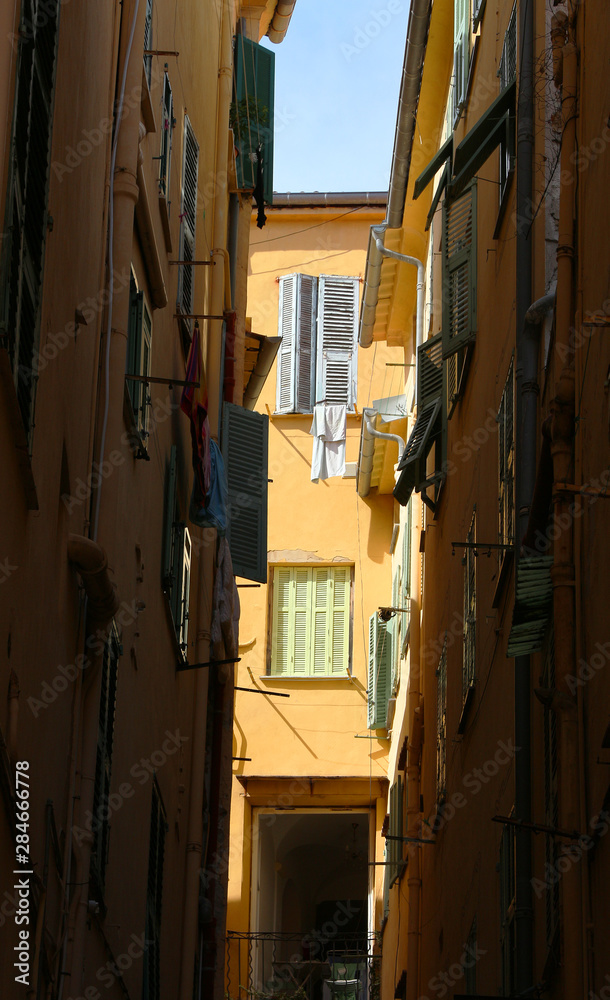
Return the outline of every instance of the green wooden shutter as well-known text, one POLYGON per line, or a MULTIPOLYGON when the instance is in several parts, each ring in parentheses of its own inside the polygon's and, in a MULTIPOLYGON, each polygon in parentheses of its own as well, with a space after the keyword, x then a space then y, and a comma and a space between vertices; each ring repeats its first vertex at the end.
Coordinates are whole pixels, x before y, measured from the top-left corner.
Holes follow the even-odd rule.
POLYGON ((349 668, 349 636, 351 589, 351 570, 347 567, 343 569, 334 568, 331 584, 330 614, 331 620, 330 639, 331 643, 330 662, 330 673, 343 675, 349 668))
POLYGON ((289 619, 290 623, 290 656, 289 673, 306 676, 311 672, 311 655, 312 651, 311 632, 312 574, 311 570, 304 567, 294 567, 291 571, 291 599, 289 619))
POLYGON ((379 620, 378 615, 374 613, 369 620, 369 664, 368 687, 368 728, 385 728, 387 723, 387 711, 391 678, 392 639, 387 624, 379 620))
POLYGON ((162 587, 173 602, 175 579, 173 553, 174 543, 174 526, 176 518, 176 474, 177 452, 176 446, 172 445, 166 472, 163 538, 162 587))
POLYGON ((402 591, 402 606, 409 609, 403 613, 402 632, 403 653, 406 648, 410 616, 411 582, 412 527, 412 499, 410 499, 407 505, 407 509, 406 518, 403 525, 403 534, 402 557, 403 569, 402 582, 403 586, 402 591))
POLYGON ((271 206, 273 198, 273 154, 275 53, 240 34, 236 36, 235 61, 234 101, 232 119, 236 144, 239 154, 236 161, 238 188, 250 190, 255 187, 257 178, 258 156, 262 155, 264 200, 271 206))
MULTIPOLYGON (((290 671, 293 643, 294 628, 291 621, 292 568, 288 567, 276 567, 273 572, 273 617, 271 674, 278 675, 287 675, 290 671)), ((307 570, 305 570, 305 586, 307 589, 307 570)))
POLYGON ((268 416, 228 403, 223 405, 222 438, 221 448, 226 470, 228 493, 228 503, 227 536, 235 575, 263 583, 267 583, 267 503, 268 481, 268 416))
MULTIPOLYGON (((184 148, 182 182, 180 246, 180 259, 189 261, 196 260, 196 229, 197 215, 199 146, 189 119, 185 114, 184 121, 184 148)), ((194 309, 194 268, 190 266, 179 266, 178 301, 181 311, 186 314, 192 314, 194 309)))
POLYGON ((417 391, 418 407, 417 418, 398 466, 401 475, 393 491, 394 496, 403 506, 407 503, 414 489, 420 489, 426 482, 426 465, 427 457, 437 435, 442 429, 442 403, 443 381, 442 335, 438 334, 419 347, 417 353, 417 391))
MULTIPOLYGON (((153 0, 146 0, 145 22, 144 31, 144 41, 143 48, 145 52, 151 50, 153 45, 153 0)), ((152 79, 152 55, 144 55, 144 65, 147 83, 150 88, 152 79)))
POLYGON ((329 631, 330 622, 329 609, 330 583, 330 569, 325 567, 313 570, 312 611, 312 651, 311 674, 326 674, 331 650, 329 631))
POLYGON ((312 411, 313 401, 313 389, 315 377, 316 337, 317 278, 306 275, 298 275, 296 361, 296 411, 307 413, 312 411))
POLYGON ((21 15, 28 27, 28 37, 21 36, 18 48, 6 207, 3 231, 0 291, 0 332, 6 339, 22 421, 29 440, 33 424, 37 369, 34 359, 39 340, 44 259, 47 228, 47 212, 60 4, 51 4, 39 20, 25 5, 21 15))
POLYGON ((357 379, 357 332, 359 283, 357 278, 338 276, 321 275, 318 281, 318 299, 316 401, 328 404, 344 404, 352 412, 356 403, 357 379))
POLYGON ((475 339, 476 333, 476 305, 477 301, 476 270, 476 184, 473 183, 467 191, 455 200, 445 199, 443 206, 442 258, 443 262, 443 358, 448 357, 475 339))
MULTIPOLYGON (((389 628, 392 638, 392 650, 391 673, 390 693, 395 694, 398 681, 398 667, 400 651, 400 629, 402 614, 396 613, 389 623, 389 628)), ((397 566, 394 573, 392 583, 392 607, 400 607, 400 566, 397 566)))

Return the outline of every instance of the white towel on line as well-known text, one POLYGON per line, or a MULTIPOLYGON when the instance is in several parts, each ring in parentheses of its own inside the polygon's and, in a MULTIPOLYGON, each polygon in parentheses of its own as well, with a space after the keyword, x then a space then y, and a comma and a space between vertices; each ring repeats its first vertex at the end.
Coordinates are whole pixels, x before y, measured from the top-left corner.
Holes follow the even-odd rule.
POLYGON ((313 419, 310 432, 314 437, 312 456, 311 479, 314 483, 335 476, 343 476, 345 469, 346 405, 334 405, 316 404, 314 408, 313 419))

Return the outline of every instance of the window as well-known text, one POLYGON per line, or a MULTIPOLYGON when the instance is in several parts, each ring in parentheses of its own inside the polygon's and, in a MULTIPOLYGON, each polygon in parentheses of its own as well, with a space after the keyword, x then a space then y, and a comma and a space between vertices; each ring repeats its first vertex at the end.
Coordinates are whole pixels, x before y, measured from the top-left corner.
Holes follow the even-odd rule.
POLYGON ((349 669, 352 567, 277 566, 273 568, 271 658, 270 674, 285 676, 344 676, 349 669))
POLYGON ((412 538, 412 506, 413 502, 411 498, 407 504, 406 518, 403 524, 402 559, 402 607, 408 609, 403 613, 402 630, 402 651, 404 656, 409 640, 410 618, 412 538))
POLYGON ((184 521, 179 520, 177 514, 176 447, 172 445, 166 476, 166 487, 163 548, 163 588, 167 597, 177 641, 184 659, 187 655, 191 554, 191 540, 189 531, 184 521))
POLYGON ((236 159, 237 181, 239 190, 252 190, 262 183, 264 201, 271 206, 273 198, 273 156, 274 108, 275 54, 267 48, 247 38, 239 33, 236 37, 235 62, 234 97, 229 124, 234 129, 235 141, 239 154, 236 159))
POLYGON ((498 416, 499 449, 498 453, 499 491, 498 501, 499 517, 499 542, 510 547, 514 541, 514 447, 513 424, 514 402, 513 361, 512 358, 501 400, 498 416))
POLYGON ((414 490, 423 491, 436 484, 440 484, 443 477, 443 466, 446 423, 444 401, 445 376, 442 355, 442 335, 438 334, 421 345, 417 351, 417 417, 398 466, 400 476, 392 494, 402 506, 407 504, 414 490), (429 469, 428 456, 434 447, 434 460, 429 469))
POLYGON ((367 690, 367 717, 369 729, 387 728, 388 704, 390 693, 392 654, 392 634, 388 624, 380 620, 376 612, 369 619, 368 683, 367 690))
POLYGON ((477 31, 478 27, 482 20, 486 4, 486 0, 473 0, 472 19, 472 28, 473 32, 477 31))
POLYGON ((98 722, 98 734, 93 803, 93 841, 90 866, 90 881, 94 899, 101 903, 105 882, 105 875, 108 858, 110 825, 109 824, 108 800, 110 792, 118 668, 120 648, 117 630, 113 628, 104 650, 101 672, 101 689, 98 722))
MULTIPOLYGON (((126 366, 126 375, 150 376, 152 320, 143 292, 139 290, 132 270, 130 285, 130 296, 127 347, 126 366)), ((133 410, 134 426, 141 439, 144 448, 148 436, 149 410, 151 402, 149 386, 144 382, 127 378, 127 387, 133 410)))
POLYGON ((512 826, 506 824, 502 830, 502 837, 500 847, 500 905, 502 993, 506 996, 512 996, 514 992, 515 938, 515 927, 514 922, 515 908, 514 835, 512 826))
MULTIPOLYGON (((385 860, 390 863, 385 866, 385 879, 388 891, 402 872, 403 868, 403 843, 402 838, 404 834, 404 801, 402 777, 399 775, 390 790, 388 835, 386 841, 385 860)), ((389 902, 389 892, 387 896, 389 902)))
POLYGON ((465 104, 467 89, 470 47, 470 19, 469 14, 470 0, 455 0, 454 5, 454 69, 452 98, 453 96, 453 122, 454 128, 459 119, 465 104))
POLYGON ((465 193, 455 200, 444 198, 443 207, 442 259, 443 267, 443 357, 447 358, 474 340, 476 333, 476 302, 477 292, 476 269, 476 185, 472 185, 465 193))
POLYGON ((465 714, 474 691, 475 679, 476 651, 476 558, 475 554, 476 530, 476 513, 474 511, 467 537, 467 543, 463 559, 464 567, 464 605, 462 683, 462 700, 463 706, 462 717, 458 731, 462 731, 465 721, 465 714))
MULTIPOLYGON (((517 42, 517 30, 516 5, 512 10, 507 30, 505 35, 498 74, 500 81, 501 92, 505 90, 516 78, 517 42)), ((500 202, 502 202, 506 190, 513 170, 515 154, 514 130, 514 126, 506 129, 506 134, 503 138, 500 145, 500 202)))
POLYGON ((227 480, 228 502, 227 535, 235 575, 262 583, 267 583, 267 506, 268 484, 268 416, 230 403, 225 403, 223 407, 221 446, 227 480))
POLYGON ((162 105, 162 118, 159 179, 159 190, 169 202, 170 190, 170 174, 173 130, 175 123, 173 115, 173 97, 169 77, 166 71, 164 78, 162 105))
POLYGON ((348 410, 353 412, 356 401, 357 377, 357 338, 359 279, 354 277, 322 275, 318 278, 301 274, 291 274, 280 277, 278 332, 282 339, 279 351, 277 382, 276 413, 310 413, 316 403, 347 405, 348 410))
MULTIPOLYGON (((399 667, 401 644, 402 622, 402 614, 395 613, 390 620, 389 625, 392 637, 392 653, 391 672, 390 695, 394 696, 397 690, 399 678, 399 667)), ((397 608, 401 606, 401 569, 400 565, 396 565, 392 582, 392 608, 397 608)))
POLYGON ((446 795, 446 737, 447 725, 446 721, 447 701, 447 665, 446 652, 447 644, 445 639, 436 674, 437 680, 437 748, 436 771, 436 786, 437 806, 443 805, 446 795))
POLYGON ((144 31, 144 68, 146 80, 150 88, 152 79, 152 55, 146 54, 152 49, 153 41, 152 14, 153 4, 153 0, 146 0, 145 26, 144 31))
MULTIPOLYGON (((181 199, 179 259, 183 261, 195 261, 196 245, 196 224, 197 218, 199 146, 195 137, 189 118, 185 114, 184 123, 184 146, 181 199)), ((179 266, 178 295, 178 309, 186 316, 192 315, 194 308, 194 267, 189 265, 179 266)), ((185 320, 182 326, 184 334, 188 333, 190 338, 191 320, 185 320)))
POLYGON ((146 908, 146 932, 147 946, 143 961, 143 1000, 160 1000, 160 941, 164 856, 164 846, 167 827, 165 813, 156 779, 153 782, 150 826, 146 908))
POLYGON ((28 21, 28 32, 19 38, 5 218, 3 230, 0 290, 0 345, 8 351, 21 418, 29 444, 33 424, 37 371, 35 361, 39 344, 44 257, 48 221, 47 210, 52 126, 58 37, 59 3, 48 5, 41 18, 34 17, 28 21))

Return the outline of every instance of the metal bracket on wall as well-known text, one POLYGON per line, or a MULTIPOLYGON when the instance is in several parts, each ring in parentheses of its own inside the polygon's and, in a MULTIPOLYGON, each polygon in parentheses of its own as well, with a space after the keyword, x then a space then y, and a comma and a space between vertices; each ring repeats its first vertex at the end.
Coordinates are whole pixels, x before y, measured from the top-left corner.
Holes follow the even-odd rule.
POLYGON ((514 544, 493 543, 469 542, 452 541, 452 556, 455 556, 455 548, 472 549, 475 557, 480 554, 490 556, 492 550, 505 551, 514 551, 514 544), (478 550, 482 550, 480 553, 478 550))

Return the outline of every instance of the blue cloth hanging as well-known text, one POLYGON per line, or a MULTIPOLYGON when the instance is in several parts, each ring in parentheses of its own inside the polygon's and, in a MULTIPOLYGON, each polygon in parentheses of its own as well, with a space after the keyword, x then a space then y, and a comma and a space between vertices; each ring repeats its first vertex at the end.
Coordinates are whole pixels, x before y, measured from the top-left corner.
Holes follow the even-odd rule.
POLYGON ((226 533, 227 525, 227 510, 228 488, 224 463, 220 449, 214 440, 210 440, 210 487, 204 499, 198 488, 198 480, 195 475, 189 508, 189 518, 193 524, 203 527, 215 527, 222 538, 226 533))

